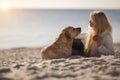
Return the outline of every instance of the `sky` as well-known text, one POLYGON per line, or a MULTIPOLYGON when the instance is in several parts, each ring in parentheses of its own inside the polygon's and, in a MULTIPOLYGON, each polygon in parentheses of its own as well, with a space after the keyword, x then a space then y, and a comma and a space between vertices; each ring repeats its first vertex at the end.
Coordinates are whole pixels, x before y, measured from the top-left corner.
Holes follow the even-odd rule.
POLYGON ((20 8, 29 9, 33 8, 31 9, 97 9, 95 8, 100 9, 120 9, 120 0, 0 0, 0 6, 4 7, 8 6, 6 7, 18 9, 20 8))

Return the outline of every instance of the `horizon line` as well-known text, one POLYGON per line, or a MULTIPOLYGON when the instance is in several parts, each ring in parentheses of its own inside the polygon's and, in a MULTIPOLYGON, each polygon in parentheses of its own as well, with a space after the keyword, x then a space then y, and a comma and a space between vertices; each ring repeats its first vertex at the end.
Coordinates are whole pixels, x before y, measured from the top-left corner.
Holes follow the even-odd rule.
POLYGON ((10 10, 120 10, 120 8, 9 8, 11 9, 7 9, 10 10))

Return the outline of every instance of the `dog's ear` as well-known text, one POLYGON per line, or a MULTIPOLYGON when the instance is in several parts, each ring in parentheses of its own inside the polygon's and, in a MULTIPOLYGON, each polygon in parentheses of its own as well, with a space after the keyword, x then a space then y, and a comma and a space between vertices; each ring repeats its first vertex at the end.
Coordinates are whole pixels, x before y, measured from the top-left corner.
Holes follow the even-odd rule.
POLYGON ((67 39, 71 39, 71 34, 70 36, 69 32, 66 31, 65 34, 65 36, 67 39))

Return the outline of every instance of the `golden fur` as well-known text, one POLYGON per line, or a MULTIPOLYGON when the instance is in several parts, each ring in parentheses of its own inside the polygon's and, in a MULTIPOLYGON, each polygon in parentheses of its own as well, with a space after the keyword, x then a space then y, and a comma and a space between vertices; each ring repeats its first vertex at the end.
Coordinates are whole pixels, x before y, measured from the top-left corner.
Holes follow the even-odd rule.
POLYGON ((62 58, 66 58, 70 56, 71 56, 72 52, 72 47, 73 39, 81 32, 81 28, 74 28, 71 26, 67 26, 69 27, 65 27, 60 34, 54 43, 51 44, 51 45, 44 48, 40 51, 40 57, 43 59, 53 59, 62 58))

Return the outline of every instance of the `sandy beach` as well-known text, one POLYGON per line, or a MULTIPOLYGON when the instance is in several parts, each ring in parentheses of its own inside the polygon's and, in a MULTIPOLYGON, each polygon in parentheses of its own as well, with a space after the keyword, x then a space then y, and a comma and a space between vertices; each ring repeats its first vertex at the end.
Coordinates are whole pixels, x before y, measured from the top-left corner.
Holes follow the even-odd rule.
POLYGON ((40 48, 18 48, 3 50, 0 51, 0 80, 88 80, 120 80, 120 44, 116 44, 114 45, 115 51, 115 55, 106 56, 102 55, 101 57, 88 57, 76 56, 72 56, 66 59, 63 58, 59 59, 46 60, 44 61, 40 59, 39 54, 40 48))

